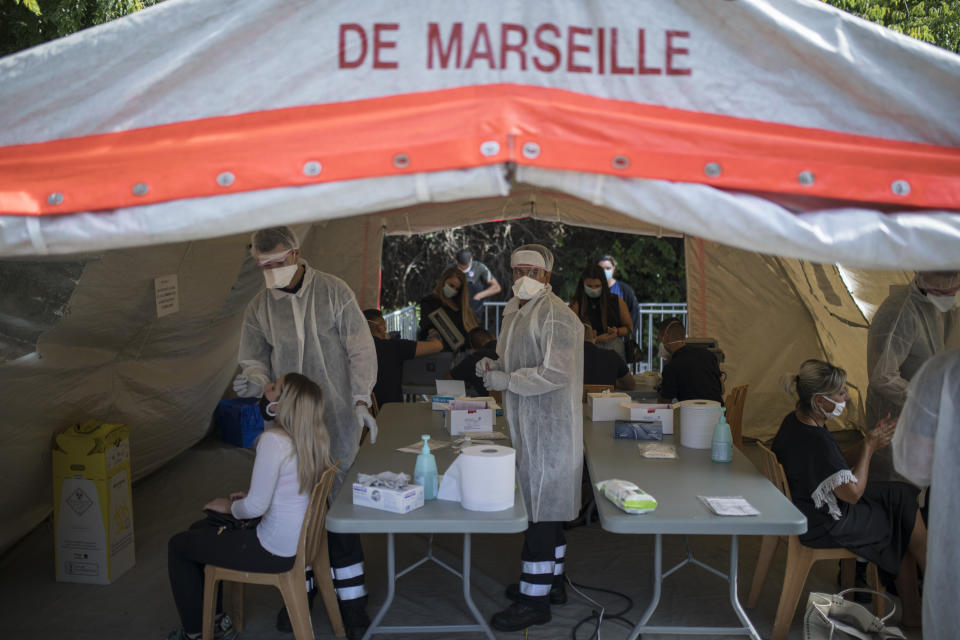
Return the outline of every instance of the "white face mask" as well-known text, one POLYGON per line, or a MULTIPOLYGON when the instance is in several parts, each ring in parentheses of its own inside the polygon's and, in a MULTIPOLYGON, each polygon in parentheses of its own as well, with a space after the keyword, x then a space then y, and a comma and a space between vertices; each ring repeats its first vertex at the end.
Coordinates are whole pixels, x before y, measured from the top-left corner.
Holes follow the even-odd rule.
POLYGON ((940 312, 947 312, 954 308, 956 304, 956 294, 947 296, 931 294, 927 292, 926 297, 940 312))
POLYGON ((264 276, 267 287, 281 289, 289 286, 297 272, 300 266, 295 264, 286 266, 269 269, 264 269, 264 276))
POLYGON ((513 283, 512 290, 515 296, 523 300, 527 300, 531 299, 544 289, 545 284, 527 276, 522 276, 513 283))
POLYGON ((590 298, 600 298, 602 291, 602 287, 597 287, 595 288, 584 285, 583 288, 586 295, 590 298))
POLYGON ((614 270, 612 269, 603 269, 604 274, 606 278, 609 282, 613 277, 614 270))
POLYGON ((841 416, 845 409, 846 401, 841 402, 837 402, 824 395, 823 397, 834 404, 834 408, 830 413, 824 412, 827 417, 837 417, 841 416))
POLYGON ((444 284, 442 291, 445 297, 451 299, 459 295, 460 291, 454 288, 447 284, 444 284))
POLYGON ((658 353, 659 357, 665 361, 669 360, 671 354, 667 349, 664 343, 660 343, 659 346, 658 353))

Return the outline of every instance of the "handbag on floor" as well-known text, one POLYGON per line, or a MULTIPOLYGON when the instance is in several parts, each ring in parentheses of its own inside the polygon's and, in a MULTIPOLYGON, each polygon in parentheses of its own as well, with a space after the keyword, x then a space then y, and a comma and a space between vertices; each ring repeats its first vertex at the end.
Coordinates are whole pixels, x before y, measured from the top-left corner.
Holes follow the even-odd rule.
POLYGON ((805 640, 904 640, 907 638, 900 629, 886 624, 896 611, 895 601, 887 594, 867 589, 854 588, 845 590, 837 594, 811 592, 808 597, 803 626, 805 640), (844 599, 844 595, 853 592, 862 592, 887 599, 889 613, 882 618, 875 617, 864 605, 844 599))

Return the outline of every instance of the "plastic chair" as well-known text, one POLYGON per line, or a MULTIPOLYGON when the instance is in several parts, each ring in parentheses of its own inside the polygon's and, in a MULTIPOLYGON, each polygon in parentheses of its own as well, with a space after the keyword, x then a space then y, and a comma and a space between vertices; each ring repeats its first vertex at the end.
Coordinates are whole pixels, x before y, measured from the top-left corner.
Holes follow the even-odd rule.
POLYGON ((600 393, 604 391, 614 391, 614 385, 592 384, 584 384, 583 387, 582 403, 587 403, 587 393, 600 393))
MULTIPOLYGON (((787 536, 768 535, 763 538, 756 568, 746 606, 750 608, 756 607, 777 545, 786 537, 787 547, 787 559, 783 584, 770 640, 786 640, 807 576, 813 563, 823 560, 839 560, 844 564, 855 561, 858 556, 843 548, 813 548, 803 545, 795 535, 787 536)), ((775 454, 763 444, 757 443, 763 455, 762 472, 787 498, 791 498, 784 471, 775 454)), ((875 590, 881 591, 877 567, 871 563, 868 569, 868 578, 875 590)), ((883 604, 880 598, 874 598, 874 612, 878 617, 883 615, 883 604)), ((853 573, 844 567, 842 571, 843 580, 852 582, 853 573)))
POLYGON ((747 396, 748 385, 742 385, 732 389, 725 399, 726 417, 727 421, 730 426, 734 446, 742 451, 742 420, 746 396, 747 396))
POLYGON ((337 469, 333 465, 323 473, 312 490, 308 507, 300 533, 294 566, 288 571, 281 573, 260 573, 235 570, 208 564, 205 569, 203 616, 203 640, 212 640, 215 634, 213 630, 217 584, 221 581, 232 581, 232 616, 235 628, 239 631, 243 630, 243 583, 272 585, 280 590, 292 624, 295 640, 308 640, 314 638, 305 584, 305 569, 308 564, 313 567, 315 579, 324 602, 334 635, 338 637, 345 637, 345 632, 332 581, 329 561, 326 530, 324 526, 327 509, 327 501, 337 469))

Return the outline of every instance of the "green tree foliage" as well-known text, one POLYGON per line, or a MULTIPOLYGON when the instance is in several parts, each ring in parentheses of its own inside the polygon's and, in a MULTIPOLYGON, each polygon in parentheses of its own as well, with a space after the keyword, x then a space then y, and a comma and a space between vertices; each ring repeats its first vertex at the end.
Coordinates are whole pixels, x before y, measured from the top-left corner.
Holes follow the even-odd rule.
POLYGON ((162 0, 0 0, 0 57, 86 28, 107 22, 157 3, 162 0))
POLYGON ((618 262, 617 277, 633 287, 640 301, 675 302, 685 301, 685 278, 682 239, 639 236, 576 227, 528 219, 519 219, 451 229, 420 235, 387 237, 383 246, 381 304, 386 309, 393 309, 417 302, 431 291, 443 270, 454 262, 454 253, 464 247, 470 247, 475 259, 487 265, 502 286, 502 293, 489 300, 505 300, 509 298, 512 279, 509 262, 512 249, 526 243, 540 243, 550 248, 555 256, 552 284, 556 293, 565 300, 569 300, 584 268, 604 254, 612 254, 618 262))
POLYGON ((956 0, 822 0, 829 4, 856 15, 922 41, 928 42, 953 52, 960 53, 960 1, 956 0))

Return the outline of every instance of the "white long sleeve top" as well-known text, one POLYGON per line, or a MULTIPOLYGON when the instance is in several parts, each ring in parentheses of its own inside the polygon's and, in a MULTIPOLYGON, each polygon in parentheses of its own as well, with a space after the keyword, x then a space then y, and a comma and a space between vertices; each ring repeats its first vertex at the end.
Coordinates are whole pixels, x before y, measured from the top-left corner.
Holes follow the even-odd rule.
POLYGON ((286 557, 296 556, 298 540, 309 501, 309 493, 300 493, 297 471, 297 457, 291 439, 279 429, 269 429, 259 437, 249 491, 245 498, 233 502, 231 508, 233 516, 242 520, 263 516, 257 527, 257 536, 264 549, 277 556, 286 557))

